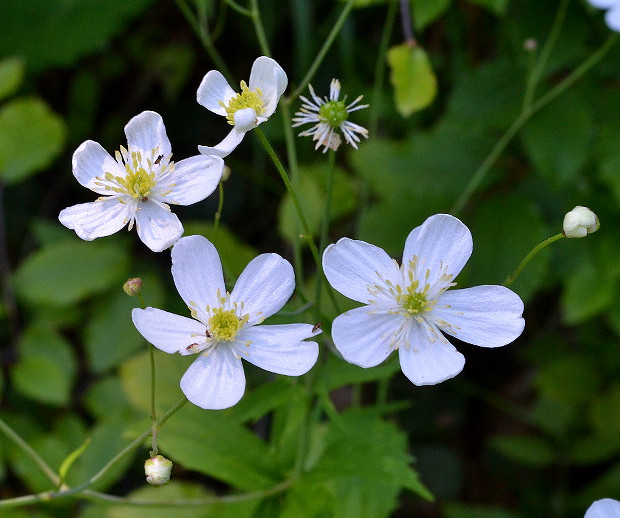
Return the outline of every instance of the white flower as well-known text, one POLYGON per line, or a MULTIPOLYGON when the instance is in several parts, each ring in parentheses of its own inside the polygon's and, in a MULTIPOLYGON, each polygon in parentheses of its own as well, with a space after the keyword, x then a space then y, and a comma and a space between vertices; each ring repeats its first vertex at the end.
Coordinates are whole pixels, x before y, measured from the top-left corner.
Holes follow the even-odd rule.
POLYGON ((605 15, 605 19, 606 23, 610 29, 616 32, 620 32, 620 0, 587 0, 592 6, 603 9, 607 9, 605 15))
POLYGON ((581 238, 596 231, 600 226, 599 220, 595 213, 586 207, 581 206, 577 206, 565 215, 563 222, 563 229, 564 235, 568 238, 581 238))
POLYGON ((470 231, 461 221, 451 215, 439 214, 430 217, 407 236, 401 267, 380 248, 362 241, 344 238, 326 248, 323 257, 323 268, 328 281, 340 293, 366 305, 346 312, 335 319, 332 326, 332 339, 345 360, 362 367, 373 367, 384 361, 392 351, 398 349, 402 372, 416 385, 432 385, 453 377, 463 369, 465 359, 440 332, 444 332, 466 342, 485 347, 503 346, 515 340, 524 330, 523 303, 517 294, 502 286, 490 285, 447 291, 471 255, 473 243, 470 231))
POLYGON ((586 512, 584 518, 620 518, 620 502, 609 498, 605 498, 594 502, 586 512))
POLYGON ((347 143, 357 149, 357 144, 360 140, 358 134, 368 139, 368 130, 347 120, 348 114, 354 111, 368 107, 369 105, 358 105, 363 96, 359 96, 350 104, 346 106, 346 97, 339 101, 340 83, 337 79, 331 79, 329 98, 322 99, 315 94, 312 85, 307 85, 314 102, 310 101, 305 96, 300 96, 303 102, 301 109, 295 115, 293 127, 299 126, 308 123, 315 124, 313 127, 300 133, 299 136, 312 136, 316 144, 315 149, 324 146, 323 153, 330 149, 336 150, 341 142, 340 136, 335 130, 340 129, 347 143))
POLYGON ((171 159, 171 147, 161 116, 153 111, 145 111, 131 119, 125 127, 128 148, 120 147, 113 159, 100 144, 91 140, 83 142, 74 153, 72 160, 73 173, 80 184, 103 196, 93 202, 75 205, 62 210, 59 215, 60 222, 67 227, 74 230, 80 238, 89 241, 115 233, 128 224, 130 231, 135 221, 138 236, 152 251, 159 252, 172 245, 183 233, 183 227, 177 216, 171 212, 168 204, 189 205, 203 200, 215 190, 222 174, 223 162, 221 158, 198 155, 182 160, 175 164, 171 159))
POLYGON ((261 56, 254 61, 251 71, 248 86, 245 81, 241 81, 241 93, 236 93, 230 86, 222 74, 216 70, 209 71, 204 77, 197 91, 197 102, 212 112, 227 117, 228 123, 234 127, 227 136, 215 147, 199 146, 199 151, 203 154, 225 157, 233 151, 243 139, 246 133, 268 119, 274 113, 278 102, 286 88, 288 83, 287 75, 276 61, 266 56, 261 56))
POLYGON ((251 261, 239 277, 231 293, 226 292, 221 263, 215 247, 203 236, 188 236, 180 239, 172 248, 172 273, 177 290, 191 311, 192 319, 150 307, 132 310, 132 319, 139 332, 154 346, 168 353, 195 354, 199 355, 181 379, 181 389, 192 404, 207 409, 222 409, 235 405, 244 393, 245 379, 241 358, 273 373, 296 376, 306 373, 316 362, 318 355, 318 343, 304 340, 321 332, 309 324, 257 325, 281 309, 294 291, 294 274, 291 264, 277 254, 262 254, 251 261))

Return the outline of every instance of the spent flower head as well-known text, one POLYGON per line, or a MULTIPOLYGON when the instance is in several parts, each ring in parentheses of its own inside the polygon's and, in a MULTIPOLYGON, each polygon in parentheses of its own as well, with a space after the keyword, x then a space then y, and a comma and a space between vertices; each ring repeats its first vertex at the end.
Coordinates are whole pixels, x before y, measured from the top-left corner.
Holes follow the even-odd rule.
POLYGON ((312 136, 316 144, 315 149, 323 146, 323 153, 330 149, 337 150, 341 142, 340 136, 336 130, 341 132, 347 143, 356 148, 361 136, 368 139, 368 130, 347 120, 351 112, 370 106, 358 104, 364 96, 359 96, 350 104, 346 105, 346 97, 339 101, 340 83, 336 78, 331 80, 329 97, 321 98, 316 95, 312 85, 308 85, 313 102, 304 96, 300 96, 303 103, 301 108, 293 119, 293 128, 305 124, 315 124, 312 127, 300 133, 299 136, 312 136))
POLYGON ((273 373, 296 376, 306 373, 316 362, 318 355, 318 343, 306 340, 320 333, 319 329, 309 324, 259 325, 267 318, 280 310, 294 291, 294 272, 289 262, 276 254, 262 254, 251 261, 240 275, 232 292, 226 291, 220 258, 213 244, 201 236, 188 236, 180 239, 172 249, 172 274, 177 290, 188 307, 193 318, 188 318, 150 307, 132 310, 132 318, 136 327, 146 340, 164 352, 198 356, 181 379, 181 389, 190 402, 204 409, 222 409, 235 405, 241 398, 245 389, 245 379, 241 358, 273 373))
POLYGON ((245 133, 267 120, 274 112, 280 98, 286 89, 288 82, 287 75, 276 61, 266 56, 261 56, 254 61, 250 74, 249 84, 242 80, 240 86, 241 92, 237 93, 229 84, 222 74, 216 70, 209 71, 204 77, 197 91, 197 102, 212 112, 225 117, 228 123, 234 127, 220 143, 213 147, 203 146, 197 147, 203 155, 214 155, 224 157, 231 153, 244 138, 245 133))
POLYGON ((323 267, 327 280, 340 293, 365 305, 340 314, 332 323, 332 338, 337 349, 348 362, 364 367, 373 367, 384 361, 393 350, 398 350, 402 372, 416 385, 432 385, 456 376, 464 368, 464 356, 444 336, 442 332, 469 343, 484 347, 499 347, 514 341, 524 330, 523 303, 519 296, 504 286, 487 285, 450 291, 455 284, 454 280, 471 255, 473 244, 470 231, 461 221, 450 215, 440 214, 429 217, 420 227, 414 228, 406 240, 401 266, 382 249, 366 242, 344 238, 327 247, 323 255, 323 267))
POLYGON ((620 0, 587 0, 589 4, 597 8, 606 9, 605 20, 608 27, 613 31, 620 32, 620 0))
POLYGON ((201 201, 211 194, 217 186, 222 173, 223 161, 220 157, 198 155, 173 163, 171 147, 161 116, 153 111, 145 111, 131 119, 125 127, 128 145, 115 152, 115 159, 99 144, 91 140, 83 142, 74 153, 72 161, 73 173, 79 183, 102 196, 94 202, 75 205, 62 210, 59 215, 60 222, 67 227, 74 230, 80 238, 89 241, 115 233, 126 225, 131 229, 135 223, 139 238, 152 250, 158 252, 170 247, 183 233, 183 227, 177 216, 172 213, 168 204, 189 205, 201 201))
POLYGON ((599 220, 595 213, 586 207, 581 206, 577 206, 565 215, 563 222, 563 233, 568 238, 581 238, 598 230, 600 226, 599 220))

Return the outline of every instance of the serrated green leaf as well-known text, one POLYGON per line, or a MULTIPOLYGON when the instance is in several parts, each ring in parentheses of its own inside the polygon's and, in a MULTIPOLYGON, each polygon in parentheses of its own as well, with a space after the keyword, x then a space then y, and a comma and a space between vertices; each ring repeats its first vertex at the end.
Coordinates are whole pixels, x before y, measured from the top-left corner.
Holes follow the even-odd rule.
POLYGON ((251 431, 229 419, 226 411, 206 411, 192 405, 186 405, 178 416, 166 424, 165 433, 160 434, 158 442, 167 457, 172 458, 186 469, 191 469, 226 482, 241 490, 255 490, 272 486, 281 481, 283 477, 274 461, 266 444, 251 431))
POLYGON ((411 46, 405 43, 389 49, 387 55, 388 63, 391 69, 390 80, 394 89, 394 98, 397 109, 403 117, 407 117, 431 104, 437 92, 437 81, 426 52, 419 46, 411 46))
POLYGON ((76 303, 87 297, 112 288, 115 284, 120 288, 126 279, 129 258, 123 250, 111 243, 71 241, 59 243, 41 248, 31 255, 20 265, 13 279, 19 295, 31 303, 64 306, 76 303))
POLYGON ((66 131, 64 123, 42 100, 35 98, 25 98, 11 101, 0 109, 0 178, 8 184, 15 183, 20 181, 48 166, 53 159, 62 151, 66 136, 66 131))
POLYGON ((23 59, 19 57, 9 57, 11 58, 6 58, 0 62, 0 101, 10 96, 18 89, 23 79, 24 71, 25 68, 23 59))
POLYGON ((53 330, 36 326, 30 326, 19 341, 20 359, 13 371, 13 380, 15 385, 22 394, 41 402, 57 405, 67 405, 70 399, 72 386, 75 379, 77 362, 71 346, 65 339, 53 330))

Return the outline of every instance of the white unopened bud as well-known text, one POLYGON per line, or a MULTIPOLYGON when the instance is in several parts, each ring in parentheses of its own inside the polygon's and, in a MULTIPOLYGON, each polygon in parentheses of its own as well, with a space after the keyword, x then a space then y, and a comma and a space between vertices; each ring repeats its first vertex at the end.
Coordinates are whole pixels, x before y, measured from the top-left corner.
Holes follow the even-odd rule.
POLYGON ((565 236, 569 238, 580 238, 597 231, 600 225, 598 218, 595 213, 588 208, 581 206, 577 206, 565 215, 563 223, 563 231, 565 236))
POLYGON ((173 462, 160 455, 156 455, 156 456, 145 461, 144 467, 145 471, 146 479, 149 484, 159 486, 167 484, 170 480, 171 473, 173 462))

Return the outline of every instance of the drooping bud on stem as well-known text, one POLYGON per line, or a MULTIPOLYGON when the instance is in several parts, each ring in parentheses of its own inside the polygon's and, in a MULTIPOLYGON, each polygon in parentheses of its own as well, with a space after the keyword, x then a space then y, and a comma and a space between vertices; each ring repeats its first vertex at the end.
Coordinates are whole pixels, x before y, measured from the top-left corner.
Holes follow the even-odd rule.
POLYGON ((600 226, 599 220, 595 213, 586 207, 581 206, 577 206, 565 215, 563 223, 563 233, 568 238, 581 238, 596 231, 600 226))
POLYGON ((146 479, 149 484, 159 486, 167 484, 170 480, 173 462, 160 455, 156 455, 156 456, 145 461, 144 467, 145 471, 146 479))

